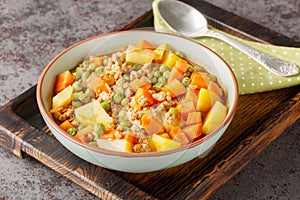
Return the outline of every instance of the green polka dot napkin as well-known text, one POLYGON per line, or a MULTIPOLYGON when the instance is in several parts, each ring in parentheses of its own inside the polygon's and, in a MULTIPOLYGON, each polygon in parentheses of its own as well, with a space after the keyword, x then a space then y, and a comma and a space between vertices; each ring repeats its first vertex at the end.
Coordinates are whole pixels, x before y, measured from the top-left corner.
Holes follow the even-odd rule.
MULTIPOLYGON (((195 38, 194 40, 208 47, 214 51, 218 54, 229 64, 233 71, 237 79, 239 87, 239 94, 245 94, 254 93, 267 91, 284 88, 300 84, 300 74, 295 76, 287 77, 281 77, 277 76, 271 72, 266 69, 258 63, 241 52, 233 47, 224 42, 220 40, 208 37, 202 37, 200 38, 195 38)), ((223 32, 222 33, 254 48, 264 52, 275 57, 293 62, 299 66, 300 66, 300 48, 277 46, 244 40, 228 34, 223 32)), ((157 2, 160 0, 154 0, 153 4, 154 24, 155 31, 173 33, 168 27, 161 19, 160 15, 157 11, 157 2)), ((220 30, 214 30, 220 32, 220 30)))

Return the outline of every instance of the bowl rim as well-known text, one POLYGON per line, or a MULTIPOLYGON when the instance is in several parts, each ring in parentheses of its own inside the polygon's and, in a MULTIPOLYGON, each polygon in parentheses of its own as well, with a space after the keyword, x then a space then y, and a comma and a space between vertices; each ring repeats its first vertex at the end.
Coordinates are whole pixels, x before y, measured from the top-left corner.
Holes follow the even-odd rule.
POLYGON ((238 100, 239 96, 238 91, 238 84, 235 76, 232 70, 229 65, 221 56, 216 53, 211 49, 191 39, 182 36, 176 35, 170 33, 166 33, 156 32, 152 30, 128 30, 124 31, 118 31, 102 34, 85 39, 78 42, 68 47, 55 56, 46 66, 42 72, 39 78, 37 85, 36 94, 37 103, 41 114, 46 122, 49 123, 56 132, 67 140, 80 146, 96 153, 104 154, 108 156, 114 156, 131 158, 155 157, 169 155, 190 149, 194 148, 217 134, 226 124, 228 124, 233 117, 237 108, 238 100), (221 125, 210 134, 193 142, 183 146, 174 149, 163 151, 147 152, 139 153, 127 152, 115 151, 102 148, 83 143, 77 140, 66 132, 62 130, 59 126, 48 113, 45 108, 42 98, 42 85, 44 78, 48 71, 55 62, 63 55, 70 50, 84 43, 92 40, 97 38, 104 37, 111 35, 126 33, 127 32, 147 33, 169 35, 173 37, 178 37, 182 39, 187 40, 196 44, 206 49, 219 58, 225 65, 229 71, 231 77, 233 82, 234 88, 234 95, 232 104, 232 108, 227 113, 226 117, 223 121, 221 125))

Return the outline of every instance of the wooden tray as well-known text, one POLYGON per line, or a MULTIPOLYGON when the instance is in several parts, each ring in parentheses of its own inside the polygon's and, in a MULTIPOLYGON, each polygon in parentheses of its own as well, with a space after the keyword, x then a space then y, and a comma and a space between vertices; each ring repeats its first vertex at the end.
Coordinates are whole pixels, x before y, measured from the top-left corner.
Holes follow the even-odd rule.
MULTIPOLYGON (((0 145, 20 157, 31 156, 99 197, 103 199, 186 199, 207 198, 210 194, 236 174, 285 130, 300 117, 300 86, 269 92, 240 96, 237 112, 229 128, 205 158, 197 158, 183 165, 173 168, 156 172, 136 174, 118 172, 101 168, 91 164, 79 158, 64 148, 51 134, 42 119, 37 107, 35 96, 36 88, 35 86, 0 108, 0 145)), ((197 8, 209 18, 209 24, 219 29, 243 38, 275 44, 300 47, 300 43, 216 7, 202 1, 190 0, 189 3, 197 8)), ((152 26, 153 17, 151 10, 144 15, 120 30, 134 28, 152 26)))

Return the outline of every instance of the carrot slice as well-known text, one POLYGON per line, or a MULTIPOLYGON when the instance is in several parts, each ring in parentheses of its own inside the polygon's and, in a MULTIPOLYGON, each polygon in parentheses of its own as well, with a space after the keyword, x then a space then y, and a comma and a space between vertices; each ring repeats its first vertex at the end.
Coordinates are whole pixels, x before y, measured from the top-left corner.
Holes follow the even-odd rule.
POLYGON ((203 88, 207 88, 207 85, 209 81, 209 78, 204 74, 199 73, 201 72, 193 72, 191 76, 191 80, 190 84, 193 85, 197 86, 198 89, 203 88))
POLYGON ((182 74, 186 72, 189 66, 190 66, 186 60, 180 59, 181 60, 177 60, 173 68, 175 69, 182 74))
POLYGON ((54 90, 55 93, 58 93, 74 82, 74 78, 70 72, 71 71, 66 71, 56 76, 56 78, 54 90))
POLYGON ((59 127, 65 131, 66 131, 70 128, 74 128, 74 126, 68 121, 70 120, 65 120, 64 122, 59 125, 59 127))
POLYGON ((142 88, 138 88, 134 97, 134 101, 135 105, 137 108, 141 107, 138 102, 139 98, 143 96, 144 97, 146 98, 146 102, 147 104, 145 105, 149 106, 153 105, 154 101, 154 99, 153 99, 151 94, 148 91, 146 86, 146 88, 144 87, 140 87, 142 88))
POLYGON ((129 134, 125 134, 124 137, 124 139, 133 144, 136 144, 137 142, 137 137, 135 135, 131 134, 127 133, 129 134))

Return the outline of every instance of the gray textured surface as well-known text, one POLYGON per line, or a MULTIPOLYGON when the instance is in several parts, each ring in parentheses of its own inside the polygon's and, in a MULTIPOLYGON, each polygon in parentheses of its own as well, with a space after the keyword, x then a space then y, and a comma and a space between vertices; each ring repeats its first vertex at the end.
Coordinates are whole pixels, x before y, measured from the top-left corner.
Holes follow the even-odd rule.
MULTIPOLYGON (((36 83, 39 75, 47 63, 58 53, 65 48, 78 41, 97 34, 113 31, 150 9, 152 0, 130 0, 124 1, 120 0, 108 1, 110 0, 88 1, 81 0, 75 1, 70 0, 52 1, 42 0, 38 1, 30 0, 0 0, 0 106, 22 93, 36 83)), ((232 179, 213 194, 210 199, 300 199, 300 119, 288 129, 263 152, 232 179)), ((20 159, 0 147, 0 198, 9 199, 97 199, 96 197, 32 158, 20 159)), ((250 1, 240 0, 210 0, 209 2, 270 28, 292 38, 300 40, 300 0, 283 1, 279 0, 254 0, 250 1)))

